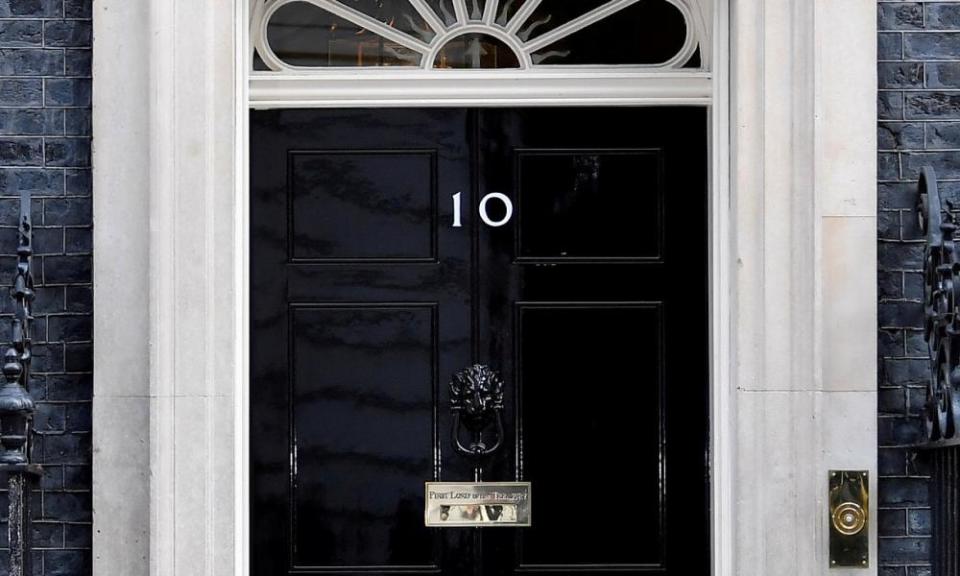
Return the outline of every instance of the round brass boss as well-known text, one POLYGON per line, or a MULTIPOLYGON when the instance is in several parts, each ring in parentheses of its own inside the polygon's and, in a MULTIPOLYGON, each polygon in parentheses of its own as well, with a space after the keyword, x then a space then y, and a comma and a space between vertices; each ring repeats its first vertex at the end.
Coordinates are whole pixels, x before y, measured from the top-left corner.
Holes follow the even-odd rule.
POLYGON ((860 505, 852 502, 845 502, 835 508, 832 516, 832 520, 834 528, 843 535, 850 536, 855 535, 864 529, 866 522, 866 513, 860 505))

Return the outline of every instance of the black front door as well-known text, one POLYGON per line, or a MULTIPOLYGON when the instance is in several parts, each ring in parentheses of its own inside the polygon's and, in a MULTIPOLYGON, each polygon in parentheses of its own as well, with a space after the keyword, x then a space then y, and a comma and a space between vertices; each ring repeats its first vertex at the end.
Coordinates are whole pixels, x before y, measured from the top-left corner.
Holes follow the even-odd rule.
POLYGON ((708 369, 706 111, 700 108, 583 108, 575 109, 288 110, 251 113, 251 316, 252 574, 448 574, 460 576, 504 576, 516 573, 643 573, 695 576, 709 575, 708 369), (504 444, 482 462, 482 480, 532 482, 531 528, 424 528, 424 481, 474 481, 475 464, 452 449, 450 375, 477 362, 500 372, 505 383, 504 444))

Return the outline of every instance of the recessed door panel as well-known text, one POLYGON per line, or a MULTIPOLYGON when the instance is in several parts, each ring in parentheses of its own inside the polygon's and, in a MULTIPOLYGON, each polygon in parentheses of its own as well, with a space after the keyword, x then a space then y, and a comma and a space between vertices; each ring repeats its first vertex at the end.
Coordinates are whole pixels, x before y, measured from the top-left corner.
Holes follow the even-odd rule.
POLYGON ((291 152, 289 159, 292 197, 288 203, 290 210, 290 243, 291 259, 306 262, 434 260, 436 231, 435 208, 435 151, 366 150, 362 151, 339 150, 329 151, 291 152), (357 230, 377 230, 377 234, 358 234, 357 230))
POLYGON ((660 255, 663 231, 661 224, 662 198, 662 157, 659 150, 520 150, 516 158, 518 203, 517 246, 518 258, 524 260, 577 260, 657 259, 660 255))
POLYGON ((706 147, 707 111, 696 108, 467 109, 254 111, 251 126, 251 574, 439 574, 453 576, 511 576, 517 574, 613 573, 706 576, 709 572, 706 147), (531 527, 425 528, 423 483, 428 482, 531 482, 531 527), (463 382, 451 388, 453 374, 482 363, 502 380, 502 399, 467 397, 463 382), (495 403, 499 418, 473 419, 488 430, 470 431, 467 402, 495 403))
POLYGON ((298 567, 432 565, 433 561, 432 537, 422 523, 423 477, 434 477, 434 413, 437 388, 434 371, 436 351, 434 305, 293 306, 290 313, 292 393, 293 472, 291 476, 293 499, 294 563, 298 567))
POLYGON ((662 565, 664 484, 662 387, 664 382, 662 318, 661 303, 522 303, 517 306, 519 351, 517 386, 522 408, 523 477, 536 487, 537 523, 523 534, 520 563, 524 566, 593 566, 610 564, 650 568, 662 565))

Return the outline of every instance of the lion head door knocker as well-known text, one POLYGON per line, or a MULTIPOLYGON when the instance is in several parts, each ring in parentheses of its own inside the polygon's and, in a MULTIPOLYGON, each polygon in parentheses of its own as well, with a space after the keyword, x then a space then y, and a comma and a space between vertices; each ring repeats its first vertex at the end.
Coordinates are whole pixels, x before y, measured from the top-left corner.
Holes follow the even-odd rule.
POLYGON ((504 430, 502 417, 503 407, 503 381, 497 373, 486 365, 477 364, 454 373, 450 386, 450 401, 453 418, 452 426, 454 448, 460 453, 473 459, 478 467, 481 459, 492 454, 499 449, 503 442, 504 430), (470 435, 470 442, 463 444, 461 428, 465 428, 470 435))

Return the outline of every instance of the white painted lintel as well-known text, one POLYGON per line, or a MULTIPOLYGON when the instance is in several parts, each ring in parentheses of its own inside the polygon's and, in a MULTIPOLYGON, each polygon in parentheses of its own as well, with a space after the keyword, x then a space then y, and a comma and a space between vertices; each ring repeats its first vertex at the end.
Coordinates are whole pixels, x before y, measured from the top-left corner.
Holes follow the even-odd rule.
POLYGON ((583 73, 486 73, 474 71, 452 72, 446 74, 406 72, 398 74, 366 74, 359 72, 318 75, 253 75, 250 80, 250 105, 256 109, 305 107, 478 106, 599 105, 633 104, 638 105, 707 105, 711 102, 712 84, 709 74, 696 72, 667 74, 625 73, 606 71, 583 73))

